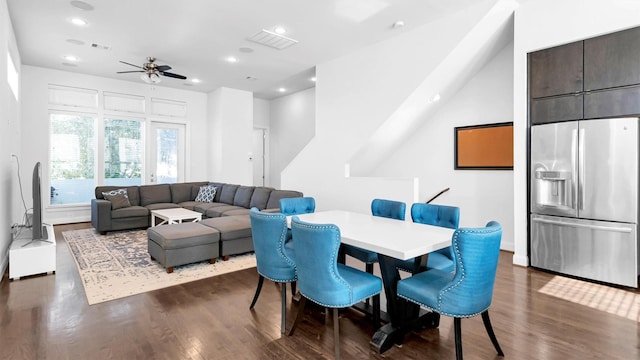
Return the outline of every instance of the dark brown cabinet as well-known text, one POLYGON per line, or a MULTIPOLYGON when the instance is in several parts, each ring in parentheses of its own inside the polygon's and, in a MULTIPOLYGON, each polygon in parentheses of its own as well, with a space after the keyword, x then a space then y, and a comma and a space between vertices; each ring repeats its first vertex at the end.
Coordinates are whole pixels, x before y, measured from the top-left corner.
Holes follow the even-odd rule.
POLYGON ((584 98, 584 119, 590 119, 612 117, 617 117, 640 114, 640 86, 635 86, 631 87, 625 87, 585 93, 584 98))
POLYGON ((530 98, 537 98, 577 93, 583 91, 583 41, 573 43, 548 49, 537 51, 529 54, 529 72, 530 98))
POLYGON ((533 52, 528 55, 529 65, 529 119, 531 125, 574 120, 612 117, 633 116, 640 116, 640 27, 638 27, 556 47, 533 52))
POLYGON ((539 99, 532 99, 530 103, 530 118, 531 124, 540 124, 583 119, 583 97, 582 93, 577 95, 571 95, 561 96, 539 99))
POLYGON ((584 90, 588 91, 640 84, 640 28, 635 28, 626 30, 589 39, 584 41, 584 90))

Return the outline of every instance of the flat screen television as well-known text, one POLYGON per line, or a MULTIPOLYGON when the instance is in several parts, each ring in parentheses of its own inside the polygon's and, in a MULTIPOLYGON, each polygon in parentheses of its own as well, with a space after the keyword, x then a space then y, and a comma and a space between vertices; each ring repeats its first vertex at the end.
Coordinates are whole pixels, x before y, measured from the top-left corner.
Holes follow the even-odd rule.
POLYGON ((48 239, 48 235, 46 229, 43 225, 42 220, 42 208, 41 183, 41 163, 37 162, 35 166, 33 171, 32 186, 33 208, 32 224, 32 240, 44 240, 48 239))

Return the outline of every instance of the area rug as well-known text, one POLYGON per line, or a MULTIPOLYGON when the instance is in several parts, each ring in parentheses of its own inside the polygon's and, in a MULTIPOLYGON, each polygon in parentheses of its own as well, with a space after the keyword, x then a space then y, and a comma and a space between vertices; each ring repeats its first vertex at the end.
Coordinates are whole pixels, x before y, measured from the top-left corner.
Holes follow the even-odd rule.
POLYGON ((227 261, 218 260, 215 264, 211 264, 207 261, 188 265, 175 267, 174 273, 168 274, 161 265, 150 258, 147 248, 147 234, 145 230, 113 232, 102 236, 93 229, 86 229, 63 232, 63 236, 75 260, 82 280, 89 305, 95 304, 142 293, 240 270, 256 266, 255 254, 233 256, 227 261))

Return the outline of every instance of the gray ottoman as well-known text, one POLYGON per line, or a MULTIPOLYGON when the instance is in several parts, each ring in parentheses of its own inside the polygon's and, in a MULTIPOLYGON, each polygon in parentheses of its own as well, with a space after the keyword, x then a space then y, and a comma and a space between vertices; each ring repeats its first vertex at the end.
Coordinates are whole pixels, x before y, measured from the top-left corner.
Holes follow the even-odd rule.
POLYGON ((235 215, 233 216, 224 216, 202 220, 199 224, 218 230, 220 234, 220 255, 225 261, 229 259, 229 255, 239 254, 254 251, 251 228, 250 217, 246 215, 235 215))
POLYGON ((207 226, 189 222, 177 224, 163 225, 152 227, 147 230, 148 238, 148 251, 152 259, 156 260, 166 268, 167 273, 172 273, 175 266, 183 265, 201 261, 208 260, 213 264, 219 255, 219 245, 220 235, 218 230, 207 226))

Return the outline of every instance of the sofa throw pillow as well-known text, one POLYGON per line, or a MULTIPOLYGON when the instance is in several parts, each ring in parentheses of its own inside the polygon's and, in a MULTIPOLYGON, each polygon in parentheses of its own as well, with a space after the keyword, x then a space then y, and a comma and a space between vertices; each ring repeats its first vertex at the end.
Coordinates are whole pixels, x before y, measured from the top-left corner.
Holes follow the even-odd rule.
POLYGON ((126 189, 119 189, 106 192, 102 192, 103 197, 111 202, 112 211, 114 210, 131 206, 126 189))
POLYGON ((201 186, 195 200, 197 202, 209 202, 207 203, 213 202, 216 192, 216 187, 215 187, 211 185, 204 185, 206 186, 201 186))

